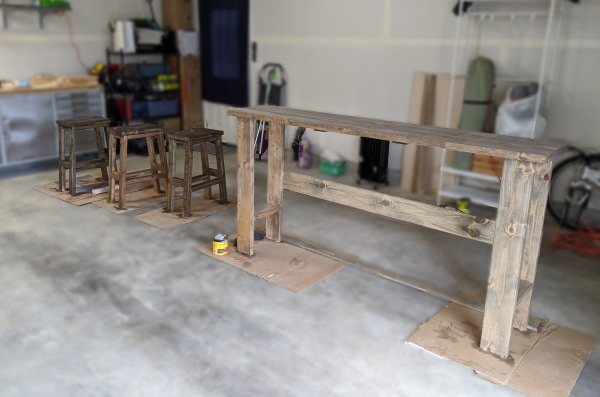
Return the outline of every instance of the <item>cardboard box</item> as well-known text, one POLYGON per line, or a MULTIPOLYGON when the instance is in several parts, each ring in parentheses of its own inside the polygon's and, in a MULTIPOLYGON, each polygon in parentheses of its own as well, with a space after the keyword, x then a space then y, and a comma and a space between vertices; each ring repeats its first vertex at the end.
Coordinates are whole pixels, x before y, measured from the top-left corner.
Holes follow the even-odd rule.
POLYGON ((479 349, 483 318, 482 312, 451 303, 421 326, 406 341, 427 350, 436 355, 471 368, 481 377, 495 383, 503 385, 530 396, 545 396, 568 397, 595 344, 595 338, 545 320, 540 320, 540 326, 537 332, 530 330, 523 332, 513 328, 511 334, 509 358, 504 359, 479 349))
POLYGON ((174 30, 194 30, 192 0, 163 0, 162 3, 163 25, 163 29, 174 30))
MULTIPOLYGON (((408 121, 409 123, 423 125, 431 125, 439 127, 445 127, 447 109, 452 77, 449 73, 436 74, 424 72, 415 72, 413 76, 408 121)), ((414 145, 405 145, 402 172, 401 186, 403 190, 421 194, 435 194, 438 188, 442 156, 442 149, 427 147, 418 147, 414 145)), ((464 76, 455 76, 455 85, 453 96, 452 116, 450 122, 450 128, 457 128, 460 116, 465 79, 464 76)))
POLYGON ((172 132, 181 130, 181 119, 178 117, 173 117, 175 118, 170 118, 158 120, 159 125, 161 125, 168 132, 172 132))
POLYGON ((473 162, 473 171, 482 174, 491 175, 501 177, 503 169, 504 159, 487 155, 475 154, 473 162))
POLYGON ((182 113, 183 127, 193 124, 200 123, 203 119, 202 97, 201 88, 201 65, 199 57, 191 56, 179 57, 179 62, 181 93, 181 109, 182 113))

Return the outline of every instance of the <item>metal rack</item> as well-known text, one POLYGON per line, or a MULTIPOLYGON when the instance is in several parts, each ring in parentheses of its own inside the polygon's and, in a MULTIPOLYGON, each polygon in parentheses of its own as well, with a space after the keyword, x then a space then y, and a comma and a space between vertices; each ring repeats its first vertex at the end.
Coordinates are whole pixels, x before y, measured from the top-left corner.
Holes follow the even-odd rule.
MULTIPOLYGON (((163 66, 168 64, 167 56, 174 54, 165 50, 144 50, 133 53, 125 53, 122 51, 113 51, 109 48, 106 48, 106 58, 107 62, 105 78, 106 83, 105 88, 106 102, 114 100, 114 95, 136 95, 140 93, 132 91, 115 91, 112 86, 108 83, 110 79, 110 68, 112 57, 118 57, 121 70, 125 68, 127 58, 150 56, 161 56, 163 66)), ((159 96, 180 98, 181 89, 162 92, 152 92, 152 95, 159 96)), ((174 57, 175 71, 180 78, 180 70, 179 57, 174 57)), ((132 120, 119 119, 112 121, 118 124, 129 124, 132 120)), ((176 115, 170 116, 173 117, 182 118, 181 100, 178 106, 178 111, 176 115)))
MULTIPOLYGON (((540 88, 547 92, 542 104, 542 95, 538 95, 535 110, 536 117, 529 132, 529 137, 533 138, 538 119, 539 112, 542 106, 547 107, 550 97, 550 87, 553 74, 557 50, 557 44, 561 29, 561 18, 566 0, 471 0, 472 6, 463 12, 465 0, 460 0, 455 34, 451 72, 451 82, 445 123, 445 127, 449 128, 453 111, 453 101, 455 90, 455 79, 459 66, 459 59, 463 57, 462 61, 466 63, 470 57, 473 31, 477 23, 482 24, 488 21, 501 21, 525 23, 540 20, 546 20, 543 50, 537 81, 540 88), (516 9, 510 11, 511 5, 516 8, 526 6, 535 6, 535 9, 527 10, 516 9), (466 36, 463 32, 463 26, 466 22, 466 36)), ((444 149, 442 157, 437 198, 438 205, 442 203, 443 198, 459 198, 468 197, 474 203, 494 207, 498 207, 499 179, 495 176, 455 168, 447 164, 448 153, 444 149), (471 185, 463 184, 465 180, 485 185, 492 188, 482 188, 471 185)), ((529 82, 535 79, 529 78, 504 76, 495 78, 497 82, 529 82)))

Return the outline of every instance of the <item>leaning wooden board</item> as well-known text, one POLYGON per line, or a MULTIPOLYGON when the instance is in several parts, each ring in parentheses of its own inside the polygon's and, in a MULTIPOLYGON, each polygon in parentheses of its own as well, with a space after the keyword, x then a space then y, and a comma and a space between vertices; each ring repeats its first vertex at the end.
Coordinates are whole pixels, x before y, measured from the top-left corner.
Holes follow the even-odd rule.
MULTIPOLYGON (((553 159, 563 150, 563 145, 553 142, 519 138, 347 116, 270 106, 260 106, 247 108, 233 108, 227 113, 238 117, 238 251, 250 256, 254 255, 254 220, 268 214, 273 219, 280 217, 284 203, 280 200, 282 188, 358 209, 492 244, 493 248, 480 344, 480 348, 505 358, 509 355, 510 337, 513 325, 522 331, 528 328, 531 296, 541 237, 544 212, 553 159), (280 165, 283 154, 281 150, 273 150, 269 156, 268 203, 257 214, 254 207, 254 163, 252 154, 253 130, 257 120, 269 121, 279 131, 286 125, 312 128, 318 131, 326 131, 404 143, 455 150, 505 158, 497 220, 474 217, 429 205, 287 172, 280 165)), ((278 242, 280 230, 276 230, 266 237, 278 242)))

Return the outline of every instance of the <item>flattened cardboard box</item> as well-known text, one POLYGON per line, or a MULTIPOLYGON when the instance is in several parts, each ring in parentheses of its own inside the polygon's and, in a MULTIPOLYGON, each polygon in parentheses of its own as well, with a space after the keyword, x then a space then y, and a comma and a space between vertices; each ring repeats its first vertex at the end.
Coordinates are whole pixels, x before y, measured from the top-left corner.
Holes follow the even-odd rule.
POLYGON ((480 376, 495 383, 502 384, 530 396, 568 396, 572 389, 595 344, 595 338, 547 321, 542 321, 538 332, 531 331, 523 332, 513 329, 511 337, 509 358, 505 359, 479 349, 483 313, 451 302, 447 307, 443 309, 425 323, 407 339, 407 343, 417 345, 443 358, 449 359, 471 368, 480 376))
POLYGON ((93 189, 99 188, 107 186, 107 182, 101 180, 101 178, 89 175, 76 177, 77 195, 71 196, 68 189, 70 183, 67 179, 65 191, 58 191, 58 181, 57 181, 33 187, 38 191, 72 204, 79 206, 88 204, 103 200, 107 200, 108 196, 107 194, 103 194, 95 195, 91 193, 93 189))
POLYGON ((227 204, 221 204, 215 198, 205 199, 202 194, 196 197, 192 196, 191 207, 191 215, 185 219, 181 215, 183 200, 176 201, 175 206, 175 212, 166 212, 166 208, 159 208, 136 216, 137 220, 155 227, 164 229, 186 224, 198 220, 225 210, 235 205, 236 201, 235 197, 230 194, 228 196, 229 199, 227 204))
MULTIPOLYGON (((283 242, 277 243, 269 240, 255 241, 255 255, 251 258, 236 251, 230 240, 229 253, 221 256, 213 255, 212 247, 207 245, 199 248, 201 252, 244 271, 297 293, 301 292, 316 284, 345 266, 341 263, 308 250, 283 242)), ((235 236, 229 236, 231 241, 235 236)))

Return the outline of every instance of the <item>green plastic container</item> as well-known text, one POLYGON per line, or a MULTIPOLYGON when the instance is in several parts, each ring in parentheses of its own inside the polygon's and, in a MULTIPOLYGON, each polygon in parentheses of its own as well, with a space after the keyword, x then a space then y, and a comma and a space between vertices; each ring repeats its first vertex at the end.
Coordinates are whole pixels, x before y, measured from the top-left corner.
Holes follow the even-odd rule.
POLYGON ((321 173, 327 175, 336 177, 340 176, 344 174, 346 169, 346 161, 341 161, 331 162, 326 160, 322 160, 319 169, 321 173))
POLYGON ((70 4, 68 1, 62 0, 39 0, 39 6, 44 7, 51 7, 66 8, 70 8, 70 4))

